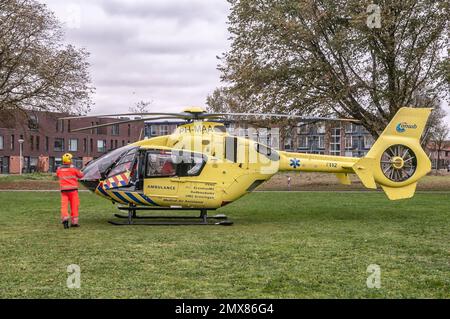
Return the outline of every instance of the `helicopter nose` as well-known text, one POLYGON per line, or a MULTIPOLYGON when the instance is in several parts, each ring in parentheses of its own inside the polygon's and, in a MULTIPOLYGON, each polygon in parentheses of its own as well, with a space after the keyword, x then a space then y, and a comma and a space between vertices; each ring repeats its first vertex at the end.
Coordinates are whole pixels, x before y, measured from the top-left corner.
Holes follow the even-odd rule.
POLYGON ((80 183, 85 187, 90 190, 90 191, 95 192, 96 189, 99 183, 99 180, 93 180, 83 179, 84 178, 80 179, 80 183))

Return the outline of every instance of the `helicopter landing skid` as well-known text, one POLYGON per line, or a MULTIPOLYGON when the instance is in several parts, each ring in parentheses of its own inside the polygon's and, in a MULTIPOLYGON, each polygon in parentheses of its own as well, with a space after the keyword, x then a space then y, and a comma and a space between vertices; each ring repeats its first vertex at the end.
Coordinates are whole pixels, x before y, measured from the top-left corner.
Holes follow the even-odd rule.
POLYGON ((114 214, 114 216, 120 219, 126 219, 126 221, 114 220, 110 220, 109 223, 116 226, 131 225, 146 225, 150 226, 167 225, 216 225, 229 226, 233 224, 233 222, 227 219, 227 215, 219 214, 209 217, 206 209, 200 209, 200 216, 184 216, 164 215, 138 216, 136 212, 138 210, 187 210, 192 211, 198 209, 180 208, 173 208, 169 209, 141 207, 130 206, 130 207, 123 206, 117 208, 121 210, 128 210, 128 215, 114 214), (151 221, 146 221, 150 219, 151 221))

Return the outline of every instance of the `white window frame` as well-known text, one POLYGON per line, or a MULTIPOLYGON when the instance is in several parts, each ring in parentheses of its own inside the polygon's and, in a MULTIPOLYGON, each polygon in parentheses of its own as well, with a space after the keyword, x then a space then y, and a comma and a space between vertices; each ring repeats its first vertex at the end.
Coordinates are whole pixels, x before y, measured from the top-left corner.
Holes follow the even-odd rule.
POLYGON ((364 135, 363 140, 364 138, 364 148, 368 149, 372 147, 375 141, 374 140, 372 136, 370 135, 364 135))
POLYGON ((112 136, 116 136, 120 135, 120 125, 118 124, 114 124, 116 125, 112 125, 111 128, 111 134, 112 136))
POLYGON ((76 138, 69 138, 68 147, 68 151, 71 152, 77 152, 78 150, 78 139, 76 138), (75 148, 72 146, 74 146, 73 143, 75 140, 75 148))
POLYGON ((97 151, 100 153, 106 152, 106 141, 104 140, 97 140, 97 151), (100 142, 103 145, 101 146, 100 147, 100 142))
POLYGON ((297 138, 299 138, 298 143, 298 147, 302 149, 305 149, 309 147, 309 139, 307 135, 302 135, 297 138), (302 143, 302 140, 304 140, 304 143, 302 143))
POLYGON ((3 150, 4 148, 4 137, 0 135, 0 150, 3 150))
POLYGON ((351 135, 346 135, 345 138, 345 149, 352 149, 353 147, 353 136, 351 135))
POLYGON ((333 127, 331 131, 332 136, 331 134, 330 153, 332 155, 337 155, 337 156, 341 155, 341 127, 333 127), (339 134, 336 132, 339 131, 339 134), (339 142, 336 141, 339 139, 339 142))
POLYGON ((319 136, 318 137, 318 148, 320 149, 324 149, 325 147, 325 136, 321 135, 319 136))

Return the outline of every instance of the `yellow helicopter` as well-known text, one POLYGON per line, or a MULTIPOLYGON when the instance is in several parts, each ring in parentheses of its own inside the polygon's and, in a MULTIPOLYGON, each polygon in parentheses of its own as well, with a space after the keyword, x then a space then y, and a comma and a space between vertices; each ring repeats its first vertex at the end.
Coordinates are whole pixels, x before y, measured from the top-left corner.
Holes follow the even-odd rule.
MULTIPOLYGON (((114 150, 91 162, 83 170, 84 176, 81 182, 98 195, 119 204, 119 209, 128 211, 127 215, 115 214, 120 218, 126 218, 126 221, 109 221, 116 225, 143 224, 148 225, 189 224, 212 224, 229 225, 233 223, 223 215, 212 216, 213 223, 208 221, 207 211, 220 208, 251 192, 258 186, 280 171, 298 171, 334 173, 342 184, 350 184, 349 174, 356 174, 366 188, 376 189, 379 184, 390 200, 410 198, 414 195, 417 181, 431 170, 431 162, 421 146, 420 138, 432 109, 403 107, 399 110, 374 144, 366 156, 361 158, 288 152, 276 150, 249 138, 229 135, 221 119, 230 116, 257 116, 262 114, 234 113, 206 113, 202 108, 194 107, 179 113, 142 113, 140 118, 81 128, 72 131, 89 130, 93 128, 133 122, 160 119, 184 119, 186 123, 178 126, 173 134, 146 139, 114 150), (136 210, 200 210, 200 217, 182 216, 137 216, 136 210), (201 218, 197 223, 186 218, 201 218), (163 218, 173 218, 165 221, 154 221, 163 218), (151 223, 140 219, 154 219, 151 223)), ((263 114, 265 116, 300 118, 304 121, 330 120, 326 118, 308 118, 278 114, 263 114)), ((136 113, 102 115, 106 117, 132 115, 136 113)), ((81 117, 67 117, 62 119, 76 119, 81 117)), ((354 121, 350 119, 339 120, 354 121)))

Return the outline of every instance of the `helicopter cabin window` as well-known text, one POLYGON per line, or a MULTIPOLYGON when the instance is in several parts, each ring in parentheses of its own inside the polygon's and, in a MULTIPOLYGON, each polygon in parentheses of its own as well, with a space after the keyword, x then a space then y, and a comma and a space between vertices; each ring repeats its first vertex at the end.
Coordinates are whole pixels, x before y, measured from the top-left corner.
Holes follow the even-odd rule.
POLYGON ((180 177, 189 176, 196 176, 200 174, 206 162, 205 156, 186 151, 158 151, 149 151, 147 154, 146 177, 172 177, 176 176, 180 177))

